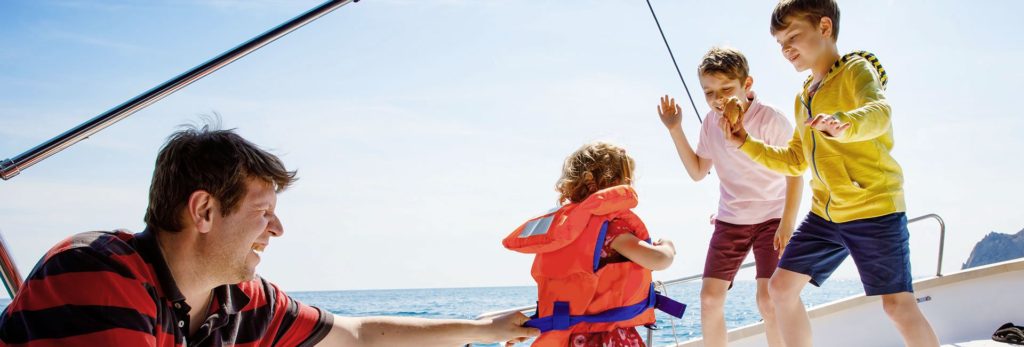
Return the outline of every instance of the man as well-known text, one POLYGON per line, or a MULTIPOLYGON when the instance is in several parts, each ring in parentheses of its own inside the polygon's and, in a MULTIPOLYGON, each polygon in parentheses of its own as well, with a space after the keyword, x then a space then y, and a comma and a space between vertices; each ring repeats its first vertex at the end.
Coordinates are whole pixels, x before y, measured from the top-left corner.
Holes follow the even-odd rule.
POLYGON ((521 326, 527 319, 521 312, 482 320, 443 320, 391 317, 340 317, 293 300, 272 283, 256 275, 255 270, 272 237, 282 236, 285 230, 275 212, 276 196, 296 180, 295 171, 287 171, 280 159, 230 131, 204 128, 189 127, 173 134, 158 154, 145 217, 146 229, 137 235, 123 231, 83 233, 70 237, 50 250, 31 272, 24 286, 0 317, 0 341, 9 346, 235 346, 450 346, 478 342, 522 341, 540 332, 521 326))

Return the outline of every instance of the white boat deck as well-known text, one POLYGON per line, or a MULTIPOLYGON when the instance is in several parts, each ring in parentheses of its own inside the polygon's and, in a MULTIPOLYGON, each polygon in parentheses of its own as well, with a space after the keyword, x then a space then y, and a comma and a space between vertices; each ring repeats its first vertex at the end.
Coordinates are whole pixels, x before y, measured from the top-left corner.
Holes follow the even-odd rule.
MULTIPOLYGON (((935 330, 944 346, 973 347, 978 346, 1012 346, 990 340, 990 336, 998 327, 1007 322, 1021 322, 1024 318, 1018 296, 1024 291, 1024 259, 1017 259, 914 282, 915 292, 921 302, 921 308, 935 330)), ((903 345, 899 335, 882 311, 880 298, 860 295, 816 307, 809 310, 816 345, 833 347, 894 346, 903 345)), ((729 331, 730 347, 765 346, 763 324, 758 323, 729 331)), ((700 339, 680 343, 677 347, 696 347, 704 345, 700 339)))
POLYGON ((998 347, 1013 346, 1008 344, 996 342, 990 339, 986 340, 979 340, 948 344, 941 346, 944 347, 998 347))

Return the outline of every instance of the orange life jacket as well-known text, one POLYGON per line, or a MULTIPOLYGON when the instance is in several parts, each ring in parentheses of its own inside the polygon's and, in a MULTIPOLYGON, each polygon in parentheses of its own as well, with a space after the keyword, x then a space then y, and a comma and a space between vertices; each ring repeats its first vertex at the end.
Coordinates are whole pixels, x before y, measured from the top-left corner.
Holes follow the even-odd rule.
POLYGON ((527 222, 503 239, 503 245, 510 250, 536 255, 531 272, 538 286, 537 314, 525 325, 540 329, 543 333, 532 346, 565 346, 573 333, 605 332, 620 328, 655 324, 654 307, 680 317, 686 306, 658 294, 653 289, 651 271, 631 261, 598 265, 609 222, 615 218, 629 225, 636 237, 651 242, 645 225, 631 210, 637 203, 637 195, 630 185, 621 185, 598 191, 579 203, 568 204, 527 222))

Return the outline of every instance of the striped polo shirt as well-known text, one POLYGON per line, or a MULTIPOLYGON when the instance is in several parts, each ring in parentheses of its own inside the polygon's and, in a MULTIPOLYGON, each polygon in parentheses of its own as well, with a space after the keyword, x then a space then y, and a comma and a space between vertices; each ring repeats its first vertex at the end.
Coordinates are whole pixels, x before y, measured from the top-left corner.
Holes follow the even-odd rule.
POLYGON ((327 312, 292 299, 270 282, 259 277, 251 281, 215 288, 207 317, 195 334, 189 335, 189 307, 174 281, 152 231, 132 234, 121 230, 112 232, 87 232, 67 238, 49 251, 31 272, 23 287, 0 317, 0 340, 4 346, 241 346, 312 346, 324 338, 332 324, 333 316, 327 312))

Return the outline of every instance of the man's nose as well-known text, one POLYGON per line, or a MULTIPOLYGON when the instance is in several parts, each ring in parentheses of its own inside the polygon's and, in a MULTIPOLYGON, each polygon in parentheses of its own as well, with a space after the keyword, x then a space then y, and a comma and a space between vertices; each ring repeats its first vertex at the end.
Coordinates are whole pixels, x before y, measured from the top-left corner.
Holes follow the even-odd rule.
POLYGON ((275 216, 270 222, 267 227, 272 236, 277 237, 283 236, 284 232, 283 226, 280 220, 277 216, 275 216))

